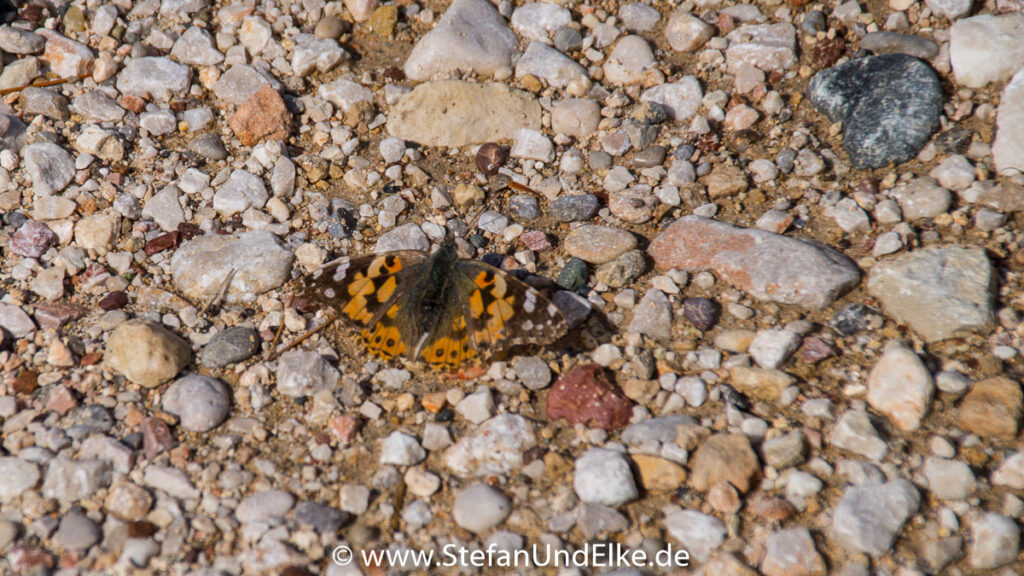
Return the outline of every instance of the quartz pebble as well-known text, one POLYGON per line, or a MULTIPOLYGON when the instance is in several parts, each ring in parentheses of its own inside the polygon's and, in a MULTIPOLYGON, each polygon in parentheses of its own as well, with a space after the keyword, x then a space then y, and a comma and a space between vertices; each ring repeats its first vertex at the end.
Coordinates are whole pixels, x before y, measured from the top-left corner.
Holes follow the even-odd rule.
POLYGON ((576 460, 573 485, 577 494, 584 502, 615 506, 623 504, 637 498, 638 492, 628 461, 620 452, 595 448, 587 451, 576 460))

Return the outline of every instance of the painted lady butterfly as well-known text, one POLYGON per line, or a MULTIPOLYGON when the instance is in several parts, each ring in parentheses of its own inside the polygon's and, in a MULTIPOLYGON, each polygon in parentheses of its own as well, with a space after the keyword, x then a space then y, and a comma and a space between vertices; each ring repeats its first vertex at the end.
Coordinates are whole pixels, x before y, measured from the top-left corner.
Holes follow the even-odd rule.
POLYGON ((476 356, 499 354, 521 344, 546 344, 565 335, 567 325, 559 309, 536 290, 501 270, 479 261, 457 258, 454 246, 447 243, 433 254, 410 250, 396 251, 336 260, 327 264, 307 278, 304 295, 310 302, 335 311, 360 329, 360 338, 370 353, 382 359, 400 357, 423 361, 437 369, 453 370, 476 356))

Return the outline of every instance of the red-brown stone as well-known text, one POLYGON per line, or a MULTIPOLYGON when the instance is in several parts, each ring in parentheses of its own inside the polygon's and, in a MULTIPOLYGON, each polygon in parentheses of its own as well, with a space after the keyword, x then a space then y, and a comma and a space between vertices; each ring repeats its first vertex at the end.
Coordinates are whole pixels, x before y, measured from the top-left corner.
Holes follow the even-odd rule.
POLYGON ((628 424, 632 415, 632 404, 625 396, 607 377, 602 367, 596 364, 588 364, 575 367, 562 376, 554 385, 548 395, 547 400, 546 412, 549 419, 554 420, 565 418, 574 425, 582 423, 592 427, 612 431, 628 424))
POLYGON ((268 85, 265 85, 237 109, 229 120, 229 126, 244 146, 252 146, 266 139, 275 140, 283 140, 289 137, 292 117, 279 93, 268 85))
POLYGON ((55 330, 59 330, 66 324, 71 321, 79 319, 85 315, 86 311, 83 307, 72 304, 60 303, 41 303, 36 304, 34 317, 41 327, 45 329, 55 330))
POLYGON ((177 231, 173 231, 156 237, 147 242, 144 249, 147 256, 151 256, 155 254, 174 247, 177 245, 179 235, 177 231))

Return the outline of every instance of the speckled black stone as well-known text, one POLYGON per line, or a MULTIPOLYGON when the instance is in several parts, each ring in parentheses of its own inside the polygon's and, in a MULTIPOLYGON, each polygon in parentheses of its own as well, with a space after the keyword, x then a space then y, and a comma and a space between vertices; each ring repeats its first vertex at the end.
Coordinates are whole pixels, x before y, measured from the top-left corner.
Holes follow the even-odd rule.
POLYGON ((866 330, 870 326, 871 318, 876 312, 866 305, 859 303, 855 303, 846 306, 839 310, 829 322, 829 326, 838 334, 844 336, 850 336, 866 330))
POLYGON ((942 106, 941 88, 936 74, 925 62, 904 54, 886 54, 856 59, 820 72, 813 77, 808 88, 809 98, 816 108, 831 120, 843 122, 843 146, 855 168, 878 168, 907 161, 915 157, 938 127, 942 106))
POLYGON ((595 215, 599 209, 600 203, 596 196, 589 194, 573 195, 559 197, 549 203, 549 209, 552 217, 561 222, 570 222, 581 221, 589 219, 595 215))

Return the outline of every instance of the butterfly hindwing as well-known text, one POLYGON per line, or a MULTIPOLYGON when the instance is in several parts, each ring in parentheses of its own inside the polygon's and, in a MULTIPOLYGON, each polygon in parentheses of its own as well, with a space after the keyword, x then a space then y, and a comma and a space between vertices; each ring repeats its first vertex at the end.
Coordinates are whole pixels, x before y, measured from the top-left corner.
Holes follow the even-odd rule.
POLYGON ((526 343, 546 343, 556 340, 566 332, 567 326, 560 310, 538 291, 501 270, 478 261, 461 260, 456 263, 456 271, 469 279, 464 309, 470 340, 479 349, 499 354, 513 346, 526 343))
POLYGON ((436 369, 443 370, 455 370, 464 362, 477 356, 477 352, 473 346, 467 327, 464 313, 456 310, 450 318, 424 346, 420 356, 422 360, 436 369))

